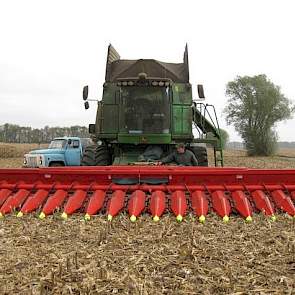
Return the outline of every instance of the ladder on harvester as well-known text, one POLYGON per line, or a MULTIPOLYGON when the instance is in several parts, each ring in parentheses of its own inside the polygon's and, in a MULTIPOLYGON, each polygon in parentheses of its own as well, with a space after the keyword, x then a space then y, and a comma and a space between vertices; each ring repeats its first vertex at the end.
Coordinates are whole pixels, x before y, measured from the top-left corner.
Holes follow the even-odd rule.
POLYGON ((214 156, 215 166, 224 166, 222 144, 222 140, 218 121, 216 111, 214 106, 210 104, 205 104, 201 102, 193 102, 193 122, 195 126, 199 133, 199 139, 195 139, 195 142, 205 143, 213 146, 214 152, 214 156), (213 112, 214 118, 212 115, 213 112))

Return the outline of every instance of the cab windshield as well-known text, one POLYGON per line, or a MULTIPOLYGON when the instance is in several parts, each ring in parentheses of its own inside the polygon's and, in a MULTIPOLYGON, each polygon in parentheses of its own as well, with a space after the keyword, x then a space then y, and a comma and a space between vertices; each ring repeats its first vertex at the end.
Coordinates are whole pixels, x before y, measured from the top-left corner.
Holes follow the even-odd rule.
POLYGON ((50 144, 48 148, 51 149, 63 149, 65 146, 67 141, 62 139, 57 139, 59 140, 53 140, 50 144))
POLYGON ((169 94, 169 87, 148 87, 150 88, 140 87, 124 87, 122 92, 123 104, 124 104, 122 114, 123 124, 120 125, 123 126, 123 132, 127 132, 130 134, 155 133, 169 133, 170 117, 169 94))

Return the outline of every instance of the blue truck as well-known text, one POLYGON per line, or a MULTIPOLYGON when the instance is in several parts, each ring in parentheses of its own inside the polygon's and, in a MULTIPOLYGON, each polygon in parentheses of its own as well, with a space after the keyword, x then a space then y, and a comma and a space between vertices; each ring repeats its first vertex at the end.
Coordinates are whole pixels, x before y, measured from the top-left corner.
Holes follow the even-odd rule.
POLYGON ((80 166, 81 160, 85 147, 93 143, 90 138, 69 137, 59 137, 52 140, 47 149, 42 149, 30 151, 29 153, 24 155, 23 167, 31 168, 46 167, 69 166, 80 166))

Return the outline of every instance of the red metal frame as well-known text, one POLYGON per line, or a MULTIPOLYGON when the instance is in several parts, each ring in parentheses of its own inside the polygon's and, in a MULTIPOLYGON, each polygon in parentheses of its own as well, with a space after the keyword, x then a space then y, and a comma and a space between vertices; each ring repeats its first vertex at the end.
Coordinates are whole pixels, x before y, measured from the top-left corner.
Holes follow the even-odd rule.
POLYGON ((246 187, 254 190, 268 185, 270 189, 283 188, 289 188, 295 191, 295 170, 281 170, 259 169, 235 168, 180 167, 170 166, 102 166, 100 167, 72 167, 52 168, 30 169, 0 169, 0 188, 9 188, 20 187, 30 185, 30 188, 46 185, 63 186, 87 185, 89 187, 95 185, 99 185, 103 186, 112 184, 112 178, 117 178, 136 177, 141 179, 169 177, 169 186, 175 185, 180 186, 185 185, 204 189, 204 185, 208 187, 212 186, 216 189, 222 186, 222 189, 233 190, 246 187))
POLYGON ((80 209, 87 200, 86 213, 89 215, 97 213, 102 207, 106 198, 106 192, 113 195, 108 201, 107 212, 110 218, 118 213, 124 206, 125 195, 129 195, 129 212, 134 221, 143 210, 147 195, 152 195, 150 211, 158 218, 162 214, 165 207, 163 196, 159 197, 160 192, 165 192, 169 197, 171 204, 170 208, 180 221, 187 211, 187 205, 184 201, 188 193, 194 212, 203 220, 208 211, 208 201, 217 214, 221 216, 226 221, 233 208, 244 217, 250 219, 254 209, 262 211, 267 215, 273 215, 276 208, 281 209, 295 217, 294 197, 295 193, 295 170, 280 170, 236 168, 181 167, 168 166, 102 166, 98 167, 74 167, 27 169, 0 169, 0 213, 6 214, 16 208, 22 209, 24 214, 30 212, 43 204, 43 215, 50 214, 64 203, 64 217, 80 209), (119 179, 133 178, 138 180, 138 184, 126 185, 116 184, 112 181, 119 179), (167 183, 155 185, 148 184, 150 180, 167 178, 167 183), (90 200, 86 195, 92 193, 90 200), (255 204, 255 209, 250 205, 255 204), (71 192, 71 196, 67 195, 71 192))

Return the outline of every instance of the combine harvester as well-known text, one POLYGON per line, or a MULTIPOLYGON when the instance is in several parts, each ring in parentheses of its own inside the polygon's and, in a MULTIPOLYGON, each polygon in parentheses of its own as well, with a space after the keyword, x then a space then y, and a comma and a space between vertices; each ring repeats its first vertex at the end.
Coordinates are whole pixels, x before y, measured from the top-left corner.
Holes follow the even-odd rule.
MULTIPOLYGON (((223 166, 222 148, 218 123, 214 107, 192 99, 192 89, 189 80, 188 53, 185 48, 183 63, 177 64, 160 62, 152 59, 122 60, 111 44, 108 49, 105 82, 103 86, 103 98, 98 103, 96 123, 89 125, 89 130, 95 143, 85 149, 82 160, 82 167, 71 167, 28 169, 0 169, 0 217, 16 211, 18 217, 36 211, 41 219, 60 210, 64 219, 76 212, 84 212, 86 220, 99 213, 106 214, 109 221, 123 210, 127 210, 133 223, 144 212, 149 212, 157 222, 165 212, 172 211, 178 222, 182 221, 186 214, 193 212, 201 223, 205 221, 208 212, 213 211, 222 218, 224 222, 228 222, 231 213, 237 213, 250 223, 254 212, 262 212, 274 221, 276 212, 284 212, 293 217, 295 216, 295 170, 270 170, 239 168, 207 167, 208 163, 206 145, 210 144, 214 151, 215 166, 223 166), (177 143, 183 143, 195 154, 200 167, 182 167, 173 165, 159 166, 153 164, 173 151, 177 143)), ((89 109, 88 86, 83 89, 84 108, 89 109)), ((199 98, 204 99, 203 87, 198 85, 199 98)))

